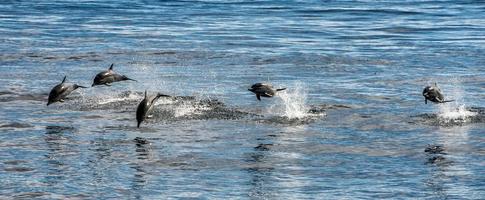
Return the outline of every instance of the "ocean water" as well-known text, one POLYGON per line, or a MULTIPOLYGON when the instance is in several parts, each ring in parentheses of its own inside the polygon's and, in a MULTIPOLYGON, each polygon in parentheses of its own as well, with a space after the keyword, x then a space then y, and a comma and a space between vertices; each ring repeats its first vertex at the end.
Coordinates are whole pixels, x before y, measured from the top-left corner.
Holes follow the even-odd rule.
POLYGON ((0 4, 0 180, 0 199, 483 199, 485 195, 485 19, 485 1, 427 1, 417 0, 395 1, 221 1, 89 0, 37 1, 3 0, 0 4), (103 86, 75 90, 65 102, 46 106, 48 92, 67 75, 67 82, 90 86, 95 75, 108 68, 113 62, 115 71, 137 80, 114 83, 111 87, 103 86), (173 96, 157 101, 151 117, 136 129, 135 111, 146 89, 151 96, 158 92, 173 96), (287 88, 275 97, 259 100, 246 89, 256 82, 268 82, 279 88, 287 88), (423 88, 436 82, 451 104, 425 104, 421 93, 423 88))

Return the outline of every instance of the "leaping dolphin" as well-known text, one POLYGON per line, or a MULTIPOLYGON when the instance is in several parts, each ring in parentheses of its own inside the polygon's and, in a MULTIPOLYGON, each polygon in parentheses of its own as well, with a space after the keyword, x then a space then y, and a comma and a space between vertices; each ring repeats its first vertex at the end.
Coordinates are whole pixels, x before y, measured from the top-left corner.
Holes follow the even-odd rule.
POLYGON ((113 71, 113 68, 114 64, 111 64, 110 68, 106 71, 101 71, 103 72, 98 73, 94 79, 92 86, 93 87, 97 85, 102 85, 111 86, 111 83, 116 82, 128 80, 137 81, 135 80, 127 77, 127 76, 119 74, 113 71))
POLYGON ((425 98, 425 103, 426 105, 428 100, 435 103, 442 103, 451 102, 455 100, 445 100, 443 95, 440 89, 437 85, 435 82, 433 86, 426 86, 424 89, 422 93, 425 98))
POLYGON ((65 83, 67 75, 66 77, 65 75, 61 83, 52 88, 52 89, 49 94, 47 106, 51 104, 59 101, 60 102, 64 102, 64 98, 66 98, 70 93, 78 88, 86 88, 88 87, 77 85, 78 84, 65 83))
POLYGON ((256 94, 257 99, 260 101, 261 101, 261 96, 263 97, 267 97, 269 98, 274 96, 275 94, 276 96, 276 92, 281 91, 286 89, 287 88, 276 89, 276 90, 272 88, 272 85, 264 83, 257 83, 253 85, 252 85, 250 89, 247 89, 250 91, 256 94))
POLYGON ((161 97, 171 97, 168 95, 166 95, 158 93, 157 95, 149 97, 148 95, 147 97, 147 92, 145 89, 145 94, 144 98, 139 104, 137 108, 136 115, 137 123, 137 127, 139 128, 141 123, 146 117, 153 108, 153 107, 157 100, 161 97))

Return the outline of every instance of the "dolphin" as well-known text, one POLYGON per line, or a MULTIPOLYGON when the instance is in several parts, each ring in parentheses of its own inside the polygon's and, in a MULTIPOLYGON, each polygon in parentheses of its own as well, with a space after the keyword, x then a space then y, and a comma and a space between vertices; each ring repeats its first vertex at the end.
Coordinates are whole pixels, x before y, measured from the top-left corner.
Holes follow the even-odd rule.
POLYGON ((425 98, 425 103, 426 105, 428 100, 435 103, 442 103, 451 102, 455 100, 444 100, 444 97, 440 89, 437 85, 435 82, 433 86, 426 86, 423 91, 422 93, 425 98))
POLYGON ((137 108, 136 115, 137 123, 137 127, 139 128, 141 123, 146 117, 148 113, 152 110, 154 105, 159 98, 162 97, 171 97, 168 95, 166 95, 158 93, 157 95, 149 97, 148 95, 147 97, 147 92, 145 89, 145 94, 144 98, 139 104, 137 108))
POLYGON ((107 71, 103 71, 97 74, 95 78, 94 79, 92 86, 93 87, 97 85, 102 85, 111 86, 110 82, 111 83, 121 81, 129 80, 136 81, 136 80, 127 77, 127 76, 119 74, 113 71, 113 65, 115 64, 111 64, 111 65, 107 71))
POLYGON ((432 145, 428 144, 424 151, 425 152, 432 154, 445 154, 447 153, 444 153, 445 149, 442 145, 432 145))
POLYGON ((88 87, 78 85, 76 84, 65 83, 67 75, 66 77, 65 75, 61 83, 52 88, 52 89, 49 94, 47 106, 51 104, 59 101, 60 102, 64 102, 64 98, 65 98, 73 91, 79 88, 86 88, 88 87))
POLYGON ((272 85, 264 83, 257 83, 253 85, 248 90, 256 94, 257 99, 260 101, 261 101, 261 96, 263 97, 267 97, 269 98, 274 96, 275 94, 276 96, 276 92, 281 91, 286 89, 287 88, 276 89, 276 90, 272 88, 272 85))

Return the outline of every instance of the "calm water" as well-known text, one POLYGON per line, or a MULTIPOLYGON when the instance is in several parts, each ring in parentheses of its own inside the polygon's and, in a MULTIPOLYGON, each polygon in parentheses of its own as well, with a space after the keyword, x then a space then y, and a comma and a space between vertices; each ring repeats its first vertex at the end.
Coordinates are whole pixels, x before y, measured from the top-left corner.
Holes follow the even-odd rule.
POLYGON ((0 188, 0 199, 179 199, 381 199, 385 198, 414 199, 483 199, 485 195, 485 19, 485 2, 481 1, 243 1, 89 1, 26 1, 4 0, 0 4, 0 188), (140 81, 116 83, 112 86, 80 89, 64 102, 46 106, 48 92, 67 75, 68 82, 89 86, 97 73, 106 69, 115 62, 115 71, 140 81), (158 101, 152 118, 136 129, 135 110, 145 88, 151 94, 158 92, 175 96, 158 101), (259 102, 247 89, 251 84, 262 81, 289 88, 276 97, 259 102), (421 92, 424 86, 438 82, 447 99, 457 100, 445 105, 425 104, 421 92), (424 152, 428 145, 442 145, 443 152, 424 152))

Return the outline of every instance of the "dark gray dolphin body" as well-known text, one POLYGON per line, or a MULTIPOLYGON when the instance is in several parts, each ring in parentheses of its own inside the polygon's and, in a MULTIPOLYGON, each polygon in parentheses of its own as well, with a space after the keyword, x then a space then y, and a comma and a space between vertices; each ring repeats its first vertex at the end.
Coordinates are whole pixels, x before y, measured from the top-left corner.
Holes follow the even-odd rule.
POLYGON ((269 84, 261 83, 257 83, 253 85, 252 85, 250 89, 247 89, 250 91, 256 94, 257 99, 260 101, 261 101, 261 96, 264 97, 268 97, 268 98, 272 97, 279 91, 285 90, 287 88, 276 89, 276 90, 272 88, 273 87, 269 84))
POLYGON ((78 88, 88 88, 86 87, 75 84, 65 83, 66 79, 66 76, 65 76, 60 84, 56 85, 50 92, 49 94, 47 106, 51 104, 59 101, 60 102, 64 102, 64 98, 66 98, 70 93, 78 88))
POLYGON ((158 93, 156 96, 149 97, 147 96, 147 92, 145 89, 145 95, 144 99, 140 102, 137 108, 136 115, 137 123, 137 127, 139 128, 141 123, 145 118, 149 112, 153 109, 153 106, 157 100, 161 97, 171 97, 168 95, 166 95, 158 93))
POLYGON ((432 154, 445 154, 447 153, 444 153, 445 149, 442 145, 432 145, 428 144, 424 151, 425 152, 432 154))
POLYGON ((129 78, 124 75, 119 74, 113 71, 113 65, 115 64, 111 64, 110 68, 106 71, 105 71, 98 73, 94 79, 92 86, 93 87, 96 85, 104 85, 111 86, 110 83, 121 81, 129 80, 136 81, 136 80, 129 78))
POLYGON ((444 103, 453 101, 454 100, 449 100, 445 101, 444 98, 444 97, 441 91, 438 87, 436 83, 433 84, 435 85, 425 87, 422 93, 425 98, 425 103, 426 105, 428 100, 435 103, 444 103))

